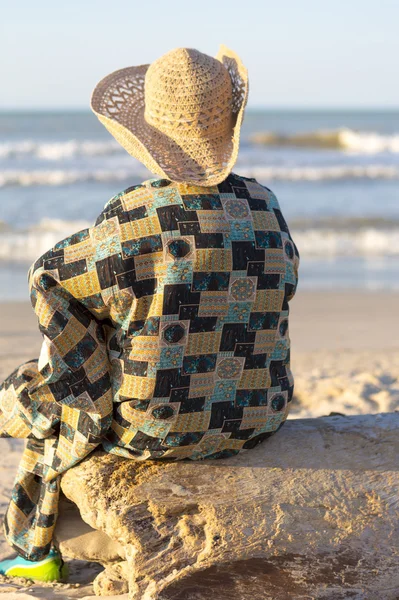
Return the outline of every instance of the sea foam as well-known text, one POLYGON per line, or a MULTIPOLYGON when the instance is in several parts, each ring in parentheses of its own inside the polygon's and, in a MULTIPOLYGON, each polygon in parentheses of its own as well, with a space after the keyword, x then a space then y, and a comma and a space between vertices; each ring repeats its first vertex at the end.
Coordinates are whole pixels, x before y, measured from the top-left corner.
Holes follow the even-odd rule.
POLYGON ((267 146, 314 148, 318 148, 344 150, 355 153, 374 154, 385 152, 395 153, 399 153, 399 134, 385 135, 374 132, 367 132, 357 131, 347 128, 341 128, 334 130, 322 130, 305 133, 298 133, 285 135, 272 132, 261 132, 255 133, 250 136, 250 142, 267 146))
MULTIPOLYGON (((384 134, 368 131, 356 131, 349 128, 343 127, 338 129, 326 130, 319 130, 303 133, 281 134, 277 132, 256 132, 248 137, 248 142, 267 146, 334 149, 361 154, 399 153, 399 133, 389 134, 384 134)), ((17 141, 7 141, 0 143, 0 159, 23 158, 34 158, 52 162, 60 161, 77 157, 92 157, 109 156, 126 152, 115 140, 102 141, 87 139, 78 140, 74 139, 59 141, 40 141, 28 138, 17 141)))
MULTIPOLYGON (((378 180, 376 179, 395 180, 399 179, 399 166, 379 164, 359 165, 349 165, 341 164, 330 166, 296 166, 292 167, 278 166, 241 166, 237 164, 236 171, 245 176, 254 177, 260 181, 310 181, 366 179, 378 180)), ((44 170, 6 170, 0 171, 0 187, 62 186, 82 183, 99 182, 128 181, 135 177, 150 177, 149 172, 139 165, 135 165, 130 169, 104 169, 82 170, 66 169, 44 170)))
POLYGON ((55 186, 70 185, 80 183, 117 181, 124 181, 130 178, 144 173, 144 169, 140 170, 132 170, 123 169, 107 170, 103 169, 82 171, 76 170, 6 170, 0 171, 0 187, 21 187, 44 186, 55 186))
POLYGON ((379 164, 359 165, 342 165, 322 166, 297 166, 293 167, 277 166, 255 166, 240 168, 239 170, 240 174, 250 177, 254 177, 260 181, 278 180, 297 181, 347 180, 354 179, 399 179, 399 166, 379 164))
POLYGON ((40 142, 28 139, 17 142, 5 142, 0 144, 0 159, 32 157, 50 161, 57 161, 75 157, 105 156, 124 152, 123 148, 115 141, 101 142, 89 140, 75 140, 48 142, 40 142))
POLYGON ((24 262, 28 263, 35 260, 58 242, 75 232, 82 230, 91 225, 87 222, 83 221, 66 221, 59 219, 43 219, 38 223, 24 230, 13 228, 6 223, 0 221, 0 261, 11 262, 24 262))

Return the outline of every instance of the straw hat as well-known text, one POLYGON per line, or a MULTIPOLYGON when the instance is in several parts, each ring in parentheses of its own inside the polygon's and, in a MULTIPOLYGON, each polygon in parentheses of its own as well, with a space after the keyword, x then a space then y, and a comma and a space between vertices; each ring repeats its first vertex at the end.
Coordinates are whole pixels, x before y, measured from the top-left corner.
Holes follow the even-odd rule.
POLYGON ((151 64, 130 67, 113 72, 98 83, 92 95, 91 108, 99 119, 116 139, 129 153, 140 161, 153 173, 174 181, 204 186, 213 186, 224 180, 231 171, 237 159, 241 124, 248 95, 248 76, 247 71, 238 56, 224 45, 220 45, 219 51, 215 59, 192 48, 177 48, 165 54, 151 64))

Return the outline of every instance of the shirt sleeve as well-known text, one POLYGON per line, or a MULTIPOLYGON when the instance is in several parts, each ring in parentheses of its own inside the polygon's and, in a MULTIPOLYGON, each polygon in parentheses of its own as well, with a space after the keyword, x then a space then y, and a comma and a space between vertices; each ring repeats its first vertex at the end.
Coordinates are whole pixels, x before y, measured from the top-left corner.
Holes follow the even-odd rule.
POLYGON ((281 243, 285 258, 286 264, 285 280, 286 286, 286 299, 288 303, 296 294, 299 278, 299 273, 300 255, 298 249, 292 236, 287 222, 284 216, 277 198, 273 191, 262 184, 263 188, 266 192, 268 206, 267 211, 273 215, 272 220, 274 227, 279 230, 282 237, 281 243))
POLYGON ((295 295, 298 285, 299 277, 299 273, 300 257, 298 249, 295 243, 290 234, 290 240, 292 241, 294 248, 294 255, 293 260, 294 264, 293 271, 294 269, 295 282, 292 297, 295 295))
MULTIPOLYGON (((106 338, 106 320, 108 316, 107 304, 102 296, 97 270, 98 248, 95 238, 96 234, 95 227, 81 231, 55 245, 32 266, 29 272, 29 283, 31 303, 38 318, 38 324, 43 337, 42 347, 37 367, 37 374, 26 383, 30 397, 44 409, 45 403, 56 403, 59 416, 55 442, 52 446, 52 456, 46 458, 48 469, 45 480, 49 480, 81 460, 100 444, 111 425, 113 398, 106 338)), ((53 414, 57 413, 54 405, 53 414)))

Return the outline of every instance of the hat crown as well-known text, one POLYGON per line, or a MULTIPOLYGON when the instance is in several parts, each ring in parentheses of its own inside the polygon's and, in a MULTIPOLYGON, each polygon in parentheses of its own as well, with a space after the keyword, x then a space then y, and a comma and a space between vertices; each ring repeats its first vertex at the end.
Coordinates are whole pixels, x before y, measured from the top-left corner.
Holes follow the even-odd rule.
POLYGON ((240 138, 240 131, 248 96, 248 73, 239 56, 221 43, 215 59, 192 48, 177 48, 164 55, 154 63, 128 67, 111 73, 99 82, 92 94, 91 105, 93 111, 118 142, 133 156, 140 161, 153 173, 176 182, 211 187, 224 180, 237 160, 240 138))
POLYGON ((152 63, 146 72, 144 85, 145 97, 145 119, 149 125, 175 139, 184 136, 212 138, 223 135, 232 128, 233 108, 233 92, 231 78, 227 69, 220 61, 193 48, 177 48, 170 51, 152 63))

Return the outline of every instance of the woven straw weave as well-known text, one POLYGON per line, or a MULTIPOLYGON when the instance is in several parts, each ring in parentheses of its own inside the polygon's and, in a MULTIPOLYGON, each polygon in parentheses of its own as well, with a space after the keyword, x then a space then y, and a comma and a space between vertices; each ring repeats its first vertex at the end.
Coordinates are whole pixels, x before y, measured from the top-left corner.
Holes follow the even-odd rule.
POLYGON ((142 162, 150 171, 173 181, 205 186, 213 186, 224 180, 231 171, 237 159, 241 126, 248 95, 248 77, 246 69, 237 55, 222 44, 215 59, 192 48, 177 48, 165 54, 151 64, 126 68, 112 73, 99 82, 92 95, 91 107, 99 119, 116 139, 130 154, 142 162))

